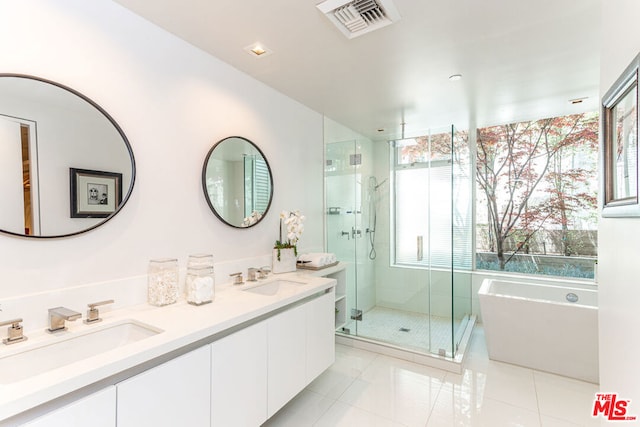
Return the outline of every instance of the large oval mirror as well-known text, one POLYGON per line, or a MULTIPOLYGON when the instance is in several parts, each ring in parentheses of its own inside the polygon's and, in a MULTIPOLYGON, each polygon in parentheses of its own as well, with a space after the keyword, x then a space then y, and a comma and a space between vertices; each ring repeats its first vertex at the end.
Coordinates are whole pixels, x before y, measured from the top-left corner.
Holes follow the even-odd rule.
POLYGON ((258 147, 250 141, 241 137, 234 136, 223 139, 214 145, 207 155, 204 164, 202 174, 202 183, 205 197, 210 207, 216 216, 228 225, 239 228, 251 227, 259 222, 264 216, 270 207, 273 190, 271 170, 265 157, 258 147))
POLYGON ((129 142, 121 129, 108 113, 88 98, 74 90, 60 84, 32 76, 13 74, 0 74, 0 198, 2 202, 0 213, 0 231, 15 235, 33 237, 64 237, 88 231, 106 222, 119 211, 128 199, 133 187, 135 174, 135 162, 129 142))

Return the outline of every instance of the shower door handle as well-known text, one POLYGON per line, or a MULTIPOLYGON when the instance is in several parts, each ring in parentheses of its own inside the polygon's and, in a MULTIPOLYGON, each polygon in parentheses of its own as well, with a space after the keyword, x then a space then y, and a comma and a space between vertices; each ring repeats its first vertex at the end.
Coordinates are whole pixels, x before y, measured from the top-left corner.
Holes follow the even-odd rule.
POLYGON ((423 259, 423 236, 419 236, 421 235, 417 236, 417 261, 422 261, 423 259))
POLYGON ((351 234, 353 239, 357 238, 355 237, 361 237, 362 233, 362 231, 360 230, 356 230, 355 227, 352 227, 352 228, 351 234))

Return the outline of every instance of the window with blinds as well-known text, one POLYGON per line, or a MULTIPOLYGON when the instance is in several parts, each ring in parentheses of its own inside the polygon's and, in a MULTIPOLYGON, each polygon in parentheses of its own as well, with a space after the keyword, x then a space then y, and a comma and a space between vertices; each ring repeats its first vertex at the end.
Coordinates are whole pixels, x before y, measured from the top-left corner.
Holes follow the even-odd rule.
POLYGON ((401 266, 471 269, 473 257, 472 244, 472 217, 471 190, 468 157, 468 148, 465 143, 466 154, 451 153, 451 132, 439 135, 416 138, 416 143, 410 146, 391 146, 394 159, 394 193, 393 216, 395 220, 394 233, 394 260, 396 265, 401 266))
POLYGON ((254 155, 247 155, 244 159, 245 193, 245 206, 244 213, 245 217, 249 217, 254 212, 264 213, 269 205, 271 186, 269 170, 265 161, 262 157, 258 157, 254 155))

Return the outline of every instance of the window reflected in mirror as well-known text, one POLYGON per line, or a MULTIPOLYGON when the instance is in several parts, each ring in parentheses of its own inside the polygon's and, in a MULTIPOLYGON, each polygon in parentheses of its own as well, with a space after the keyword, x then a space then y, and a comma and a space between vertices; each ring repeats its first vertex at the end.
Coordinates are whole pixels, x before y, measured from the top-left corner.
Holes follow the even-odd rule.
POLYGON ((602 215, 606 217, 613 217, 640 216, 640 210, 638 190, 638 83, 638 76, 640 61, 640 54, 634 60, 621 75, 603 97, 602 104, 602 146, 604 163, 603 178, 603 208, 602 215))
POLYGON ((611 143, 611 149, 614 156, 612 160, 612 189, 613 191, 611 196, 613 200, 620 200, 637 197, 637 135, 635 131, 637 127, 637 84, 631 88, 631 89, 611 110, 611 120, 614 126, 611 143))
POLYGON ((240 137, 228 137, 215 144, 206 157, 203 168, 202 181, 205 198, 213 213, 223 222, 233 227, 240 228, 250 227, 260 222, 268 210, 271 202, 273 190, 271 170, 265 157, 258 147, 247 139, 240 137))

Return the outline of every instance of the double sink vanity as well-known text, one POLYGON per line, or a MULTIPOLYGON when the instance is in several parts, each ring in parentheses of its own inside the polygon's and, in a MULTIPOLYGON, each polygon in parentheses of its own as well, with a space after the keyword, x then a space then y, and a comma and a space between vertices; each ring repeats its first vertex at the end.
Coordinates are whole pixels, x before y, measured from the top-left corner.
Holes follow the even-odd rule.
MULTIPOLYGON (((146 285, 138 275, 82 287, 43 292, 2 301, 2 336, 8 345, 0 344, 0 426, 46 426, 89 425, 101 427, 261 425, 334 362, 336 318, 345 315, 343 279, 336 299, 336 279, 316 276, 330 273, 327 268, 323 273, 291 272, 237 286, 230 283, 216 286, 214 302, 197 307, 184 301, 161 307, 141 303, 146 285), (101 303, 116 303, 100 312, 84 297, 105 299, 101 303), (89 303, 89 312, 82 323, 77 307, 89 303), (48 327, 43 326, 48 314, 48 327)), ((13 167, 0 169, 0 178, 12 183, 10 192, 3 195, 3 214, 0 233, 33 240, 77 237, 103 225, 121 211, 131 196, 137 172, 131 144, 116 121, 94 101, 67 86, 34 76, 0 73, 0 125, 11 130, 5 163, 13 167), (69 158, 46 154, 62 152, 90 154, 69 158), (74 129, 60 138, 57 129, 74 129)), ((203 163, 201 184, 205 199, 216 218, 239 233, 247 232, 268 215, 274 192, 272 171, 263 152, 251 140, 238 136, 223 138, 211 148, 203 163)), ((344 276, 343 266, 337 266, 332 273, 344 276)))
POLYGON ((218 286, 213 303, 197 307, 182 301, 165 307, 155 307, 145 304, 100 313, 103 321, 86 324, 80 321, 66 322, 67 330, 53 334, 43 331, 26 331, 28 340, 11 345, 0 345, 0 425, 56 426, 69 424, 103 426, 177 425, 204 426, 261 425, 330 365, 334 359, 334 309, 336 280, 294 272, 270 277, 250 284, 218 286))

